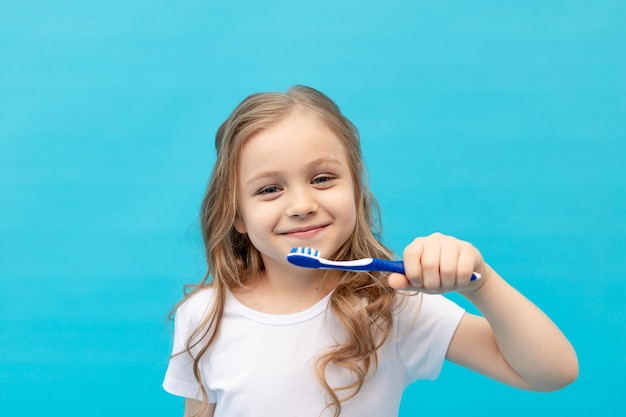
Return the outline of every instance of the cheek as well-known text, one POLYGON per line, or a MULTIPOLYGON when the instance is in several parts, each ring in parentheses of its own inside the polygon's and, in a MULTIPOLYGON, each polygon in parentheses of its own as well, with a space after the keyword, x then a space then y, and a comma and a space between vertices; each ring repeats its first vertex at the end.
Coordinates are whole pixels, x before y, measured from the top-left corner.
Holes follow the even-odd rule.
POLYGON ((235 222, 235 229, 240 233, 245 233, 249 235, 261 232, 265 232, 269 228, 271 228, 271 219, 275 219, 275 214, 271 204, 264 203, 262 204, 255 204, 254 202, 244 201, 239 204, 238 213, 235 222))
POLYGON ((358 201, 357 197, 354 196, 354 190, 352 194, 354 197, 350 199, 349 206, 349 214, 350 212, 349 218, 345 221, 350 222, 350 231, 351 229, 350 235, 353 235, 361 221, 358 220, 358 217, 364 217, 364 207, 361 201, 358 201))
POLYGON ((346 226, 353 230, 356 224, 357 209, 356 204, 354 200, 350 198, 345 198, 341 199, 335 199, 335 210, 346 226))
POLYGON ((356 226, 357 210, 356 206, 353 201, 353 203, 350 206, 349 211, 350 209, 350 219, 351 229, 354 229, 356 226))

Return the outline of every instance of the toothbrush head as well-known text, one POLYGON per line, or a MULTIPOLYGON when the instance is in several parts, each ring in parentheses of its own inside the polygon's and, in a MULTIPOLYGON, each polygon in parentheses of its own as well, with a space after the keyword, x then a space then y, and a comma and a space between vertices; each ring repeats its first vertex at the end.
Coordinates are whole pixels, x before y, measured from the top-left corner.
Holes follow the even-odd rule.
POLYGON ((291 263, 298 266, 302 267, 313 268, 320 268, 322 265, 320 261, 320 252, 321 251, 306 247, 298 247, 296 248, 292 248, 290 252, 287 256, 287 260, 291 263))

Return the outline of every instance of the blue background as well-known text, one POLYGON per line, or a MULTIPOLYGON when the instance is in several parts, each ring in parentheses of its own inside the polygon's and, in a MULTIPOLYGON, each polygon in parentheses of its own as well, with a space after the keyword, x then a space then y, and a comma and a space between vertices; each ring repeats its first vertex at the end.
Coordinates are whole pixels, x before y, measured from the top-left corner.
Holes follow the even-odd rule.
POLYGON ((496 269, 550 315, 568 335, 578 351, 581 369, 578 382, 554 394, 527 393, 506 387, 448 363, 438 381, 417 383, 407 391, 400 415, 498 415, 611 414, 624 409, 622 399, 626 364, 625 285, 626 252, 626 2, 618 1, 326 1, 82 1, 0 1, 0 414, 73 416, 182 415, 182 400, 164 393, 160 386, 170 350, 171 325, 165 317, 179 297, 184 283, 197 282, 204 273, 203 251, 195 217, 214 158, 212 138, 219 124, 242 98, 255 91, 283 90, 296 83, 312 85, 330 95, 360 128, 371 184, 383 208, 386 243, 399 252, 413 237, 439 231, 472 241, 496 269))

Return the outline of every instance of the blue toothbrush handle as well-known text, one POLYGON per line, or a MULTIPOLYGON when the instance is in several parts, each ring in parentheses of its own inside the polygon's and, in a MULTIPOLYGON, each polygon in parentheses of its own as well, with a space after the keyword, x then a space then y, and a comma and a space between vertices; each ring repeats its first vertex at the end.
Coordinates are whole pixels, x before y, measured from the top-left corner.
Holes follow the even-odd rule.
MULTIPOLYGON (((386 260, 375 258, 373 258, 371 266, 373 267, 371 268, 378 271, 395 272, 405 274, 404 263, 403 261, 396 261, 386 260)), ((472 273, 471 279, 469 280, 474 281, 480 277, 476 273, 472 273)))
POLYGON ((371 266, 371 270, 390 272, 394 272, 398 273, 405 274, 404 264, 403 261, 396 261, 373 258, 371 266))

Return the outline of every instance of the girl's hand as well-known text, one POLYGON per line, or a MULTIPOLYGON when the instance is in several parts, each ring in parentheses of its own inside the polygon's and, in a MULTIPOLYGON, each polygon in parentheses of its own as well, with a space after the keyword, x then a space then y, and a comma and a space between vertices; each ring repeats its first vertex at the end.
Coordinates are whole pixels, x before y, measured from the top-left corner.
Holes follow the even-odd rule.
POLYGON ((403 255, 405 274, 393 273, 389 275, 388 282, 391 287, 400 290, 413 290, 433 294, 439 294, 454 291, 465 293, 472 293, 482 286, 485 280, 485 264, 481 254, 474 246, 467 242, 439 233, 434 233, 429 236, 417 238, 405 248, 403 255), (479 280, 471 281, 471 276, 474 271, 479 273, 484 277, 479 280))

